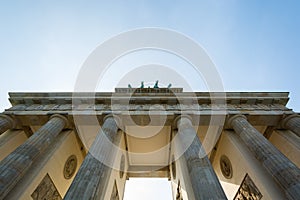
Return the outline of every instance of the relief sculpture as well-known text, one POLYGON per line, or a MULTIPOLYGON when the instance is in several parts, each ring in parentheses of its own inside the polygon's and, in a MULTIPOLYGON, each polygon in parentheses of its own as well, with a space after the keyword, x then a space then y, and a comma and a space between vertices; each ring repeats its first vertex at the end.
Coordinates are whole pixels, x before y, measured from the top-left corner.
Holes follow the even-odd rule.
POLYGON ((31 195, 32 199, 35 200, 62 200, 62 198, 57 190, 57 189, 54 184, 49 175, 50 174, 46 174, 46 175, 34 191, 31 195))
POLYGON ((263 196, 252 180, 248 174, 246 174, 245 178, 244 178, 240 187, 237 193, 234 198, 234 200, 260 200, 262 197, 263 196))

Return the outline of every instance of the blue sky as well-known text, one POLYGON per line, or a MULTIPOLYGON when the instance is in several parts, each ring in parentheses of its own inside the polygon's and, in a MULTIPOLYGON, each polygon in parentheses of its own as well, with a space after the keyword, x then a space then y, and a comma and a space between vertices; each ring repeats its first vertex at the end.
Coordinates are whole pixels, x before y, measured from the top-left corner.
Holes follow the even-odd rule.
MULTIPOLYGON (((73 91, 77 75, 83 63, 89 54, 100 44, 118 33, 137 28, 148 27, 158 27, 171 29, 182 33, 192 38, 203 47, 214 62, 221 76, 226 91, 289 91, 291 99, 288 105, 296 111, 300 111, 299 69, 300 59, 300 14, 300 1, 276 1, 272 0, 260 1, 233 0, 189 1, 176 0, 164 1, 145 1, 141 0, 117 1, 29 1, 0 1, 0 63, 1 71, 0 106, 1 110, 10 106, 9 105, 7 92, 12 91, 73 91)), ((132 82, 138 83, 139 79, 132 82)), ((192 88, 198 88, 195 84, 192 88)), ((117 79, 121 77, 113 77, 117 79)))
POLYGON ((89 54, 101 43, 116 34, 136 28, 147 27, 159 27, 171 29, 178 31, 192 38, 206 49, 207 53, 215 63, 223 80, 225 91, 289 91, 291 98, 289 105, 299 112, 300 108, 299 103, 300 96, 298 75, 299 70, 300 34, 299 5, 297 1, 225 1, 171 1, 157 2, 156 1, 112 1, 108 3, 97 1, 0 1, 0 23, 1 27, 0 36, 0 64, 3 76, 1 80, 0 99, 2 109, 9 106, 7 95, 7 91, 72 91, 76 77, 82 64, 89 54))

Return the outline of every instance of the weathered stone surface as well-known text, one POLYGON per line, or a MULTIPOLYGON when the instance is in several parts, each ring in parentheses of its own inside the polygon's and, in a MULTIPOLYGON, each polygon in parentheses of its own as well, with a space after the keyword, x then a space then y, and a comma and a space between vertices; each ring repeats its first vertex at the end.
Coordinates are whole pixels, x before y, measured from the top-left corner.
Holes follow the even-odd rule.
MULTIPOLYGON (((105 115, 112 113, 120 115, 124 118, 128 126, 145 126, 149 124, 156 126, 161 126, 160 117, 164 116, 166 120, 163 126, 173 126, 174 120, 178 115, 184 114, 194 116, 201 116, 201 121, 192 125, 204 128, 210 125, 212 115, 220 116, 236 114, 247 114, 248 120, 252 125, 259 128, 259 130, 264 130, 266 126, 271 127, 278 127, 278 122, 286 115, 294 113, 285 106, 288 100, 288 93, 272 93, 256 92, 252 93, 236 92, 231 92, 221 95, 212 95, 208 92, 186 92, 163 89, 140 89, 136 90, 134 89, 121 89, 114 93, 107 92, 93 93, 10 93, 10 100, 13 107, 7 109, 4 113, 14 118, 20 124, 15 129, 22 129, 22 126, 32 127, 33 126, 40 126, 46 123, 50 114, 60 114, 67 115, 70 120, 76 116, 80 116, 86 120, 79 125, 89 126, 94 123, 88 119, 94 117, 101 121, 105 115), (222 100, 222 96, 227 98, 222 100)), ((93 146, 98 153, 89 153, 86 158, 85 168, 81 171, 81 175, 74 187, 79 191, 78 199, 92 198, 97 198, 101 199, 103 194, 107 191, 106 185, 111 169, 98 160, 113 159, 112 153, 106 143, 101 142, 103 138, 110 138, 105 134, 111 132, 108 130, 104 129, 104 134, 98 138, 98 144, 93 146)), ((197 185, 192 190, 200 191, 207 194, 204 199, 211 197, 215 197, 217 189, 210 189, 211 185, 215 185, 215 176, 209 162, 203 157, 199 157, 199 153, 203 154, 200 141, 200 145, 192 139, 191 146, 186 152, 189 154, 180 160, 188 160, 189 171, 187 179, 191 178, 195 183, 199 184, 200 190, 197 185)), ((273 171, 277 171, 283 176, 290 176, 289 171, 285 172, 281 172, 282 167, 266 162, 273 171)), ((190 124, 186 127, 182 128, 184 134, 182 141, 189 135, 194 138, 196 134, 189 130, 190 124)), ((153 176, 155 173, 136 173, 132 172, 125 175, 130 177, 137 176, 153 176)), ((168 177, 168 167, 156 173, 160 176, 168 177)), ((223 164, 226 174, 230 174, 230 169, 228 163, 223 162, 223 164)), ((31 146, 27 146, 33 154, 40 149, 31 146)), ((292 191, 299 186, 295 185, 287 190, 292 191)), ((72 171, 70 167, 66 167, 68 172, 72 171)), ((181 190, 179 182, 177 192, 181 190)), ((201 130, 200 136, 206 134, 201 130)), ((88 131, 79 136, 91 133, 88 131)), ((182 187, 186 186, 183 180, 182 187)), ((176 174, 179 178, 180 171, 176 174)), ((15 193, 15 188, 10 191, 15 193)), ((269 155, 275 159, 278 157, 269 155)), ((22 162, 26 165, 26 160, 22 162)), ((184 170, 184 179, 186 174, 184 170)), ((219 188, 218 183, 217 186, 212 186, 219 188)))
POLYGON ((164 93, 169 94, 178 93, 182 93, 183 89, 181 88, 115 88, 116 93, 164 93))
POLYGON ((292 131, 296 134, 296 135, 300 137, 300 115, 294 114, 296 115, 291 115, 285 118, 282 122, 283 129, 284 128, 288 129, 292 131))
POLYGON ((119 141, 118 127, 113 117, 112 116, 106 118, 103 125, 92 146, 89 152, 85 158, 65 197, 63 198, 66 200, 75 200, 90 199, 88 200, 97 199, 103 199, 106 189, 109 177, 112 170, 109 166, 105 165, 108 163, 112 163, 114 158, 114 153, 112 143, 119 141), (110 143, 107 142, 107 139, 112 142, 110 143))
POLYGON ((76 170, 77 166, 77 159, 76 155, 73 155, 69 156, 69 157, 65 163, 64 168, 63 175, 64 173, 64 178, 69 179, 73 176, 76 170))
POLYGON ((48 175, 50 174, 46 174, 46 175, 43 179, 38 186, 31 195, 32 199, 35 200, 61 200, 62 198, 59 193, 50 176, 48 175))
POLYGON ((14 122, 12 118, 7 115, 0 114, 0 135, 9 129, 13 128, 14 126, 14 122))
POLYGON ((182 116, 177 122, 178 132, 182 145, 181 145, 185 151, 183 155, 186 161, 187 166, 189 175, 193 189, 194 195, 196 200, 219 199, 227 199, 225 194, 214 171, 212 166, 205 152, 199 139, 198 138, 196 133, 192 125, 191 120, 187 117, 182 116))
POLYGON ((263 197, 261 193, 257 187, 248 174, 246 174, 238 191, 234 198, 234 200, 259 200, 263 197))
POLYGON ((298 199, 300 195, 300 169, 295 165, 287 158, 274 146, 260 133, 248 122, 245 116, 241 115, 237 115, 230 118, 228 122, 229 126, 231 126, 239 136, 258 161, 260 161, 263 167, 271 174, 274 179, 283 190, 285 192, 287 199, 298 199))
POLYGON ((29 138, 26 142, 21 145, 5 158, 0 162, 0 199, 2 199, 6 196, 8 192, 12 190, 13 188, 24 175, 28 170, 34 162, 47 148, 55 139, 55 138, 63 129, 67 123, 67 119, 60 115, 53 115, 50 120, 29 138))
POLYGON ((155 110, 155 106, 159 105, 159 109, 163 108, 166 110, 193 110, 198 111, 211 110, 215 111, 222 110, 250 111, 271 111, 269 110, 278 111, 286 111, 291 110, 282 105, 276 104, 271 104, 267 105, 261 104, 254 105, 256 104, 192 104, 188 103, 174 104, 141 104, 140 103, 134 104, 124 104, 115 103, 111 104, 82 104, 78 105, 66 104, 58 105, 60 104, 46 104, 18 105, 14 106, 6 111, 38 111, 42 110, 47 111, 47 110, 52 111, 69 111, 74 110, 78 111, 91 110, 101 111, 108 110, 115 110, 119 111, 128 110, 140 110, 142 111, 155 110))

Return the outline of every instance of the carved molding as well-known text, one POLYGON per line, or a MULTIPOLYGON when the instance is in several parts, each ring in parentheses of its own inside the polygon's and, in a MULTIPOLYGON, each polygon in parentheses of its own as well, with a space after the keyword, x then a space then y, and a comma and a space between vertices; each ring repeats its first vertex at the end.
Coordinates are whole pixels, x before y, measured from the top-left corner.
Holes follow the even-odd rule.
MULTIPOLYGON (((112 104, 82 104, 78 105, 66 104, 42 104, 44 105, 39 104, 27 105, 22 104, 16 105, 6 110, 9 111, 68 111, 75 110, 79 111, 88 110, 102 111, 107 110, 111 110, 126 111, 131 110, 144 111, 155 110, 155 104, 122 104, 114 103, 112 104)), ((268 104, 270 105, 259 104, 209 104, 158 104, 159 106, 157 110, 165 110, 169 111, 180 110, 192 110, 199 111, 204 110, 202 111, 209 110, 219 110, 240 111, 272 111, 270 110, 279 111, 287 111, 292 110, 280 104, 268 104)))
POLYGON ((123 155, 122 154, 120 164, 120 168, 119 175, 121 179, 123 178, 125 169, 125 156, 123 155))
POLYGON ((116 182, 115 180, 114 184, 113 189, 110 200, 119 200, 120 198, 119 199, 119 194, 116 182))
POLYGON ((173 179, 176 179, 176 163, 174 155, 173 154, 172 159, 171 168, 173 179))

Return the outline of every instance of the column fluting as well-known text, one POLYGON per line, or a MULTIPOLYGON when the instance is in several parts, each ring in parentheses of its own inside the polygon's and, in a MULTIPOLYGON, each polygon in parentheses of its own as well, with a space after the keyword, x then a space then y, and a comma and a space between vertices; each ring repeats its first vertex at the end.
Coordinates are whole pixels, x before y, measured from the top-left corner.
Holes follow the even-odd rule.
POLYGON ((225 194, 219 181, 209 160, 202 145, 192 124, 191 118, 188 116, 180 116, 177 120, 177 125, 179 137, 184 151, 183 155, 185 159, 195 198, 196 200, 217 199, 227 199, 225 194))
POLYGON ((300 137, 300 115, 296 114, 288 116, 282 120, 281 126, 286 129, 288 129, 295 133, 296 135, 300 137))
POLYGON ((3 199, 13 188, 24 175, 32 165, 34 162, 46 149, 55 139, 57 135, 61 132, 68 122, 64 116, 60 115, 52 115, 49 121, 44 125, 37 131, 24 143, 17 148, 5 158, 0 162, 0 199, 3 199))
POLYGON ((116 116, 109 115, 105 117, 104 122, 97 136, 83 162, 64 198, 66 200, 99 199, 103 199, 105 194, 110 175, 113 167, 108 165, 113 164, 115 153, 114 149, 113 144, 118 146, 118 142, 120 138, 121 134, 118 134, 118 126, 115 120, 116 116))
POLYGON ((14 120, 9 116, 4 114, 0 114, 0 135, 9 129, 10 129, 14 127, 14 120))
POLYGON ((252 153, 255 157, 269 173, 277 183, 281 187, 285 193, 288 199, 298 199, 300 195, 300 169, 295 165, 286 157, 274 146, 258 131, 249 123, 244 115, 236 115, 228 119, 228 126, 232 127, 237 134, 252 153))

